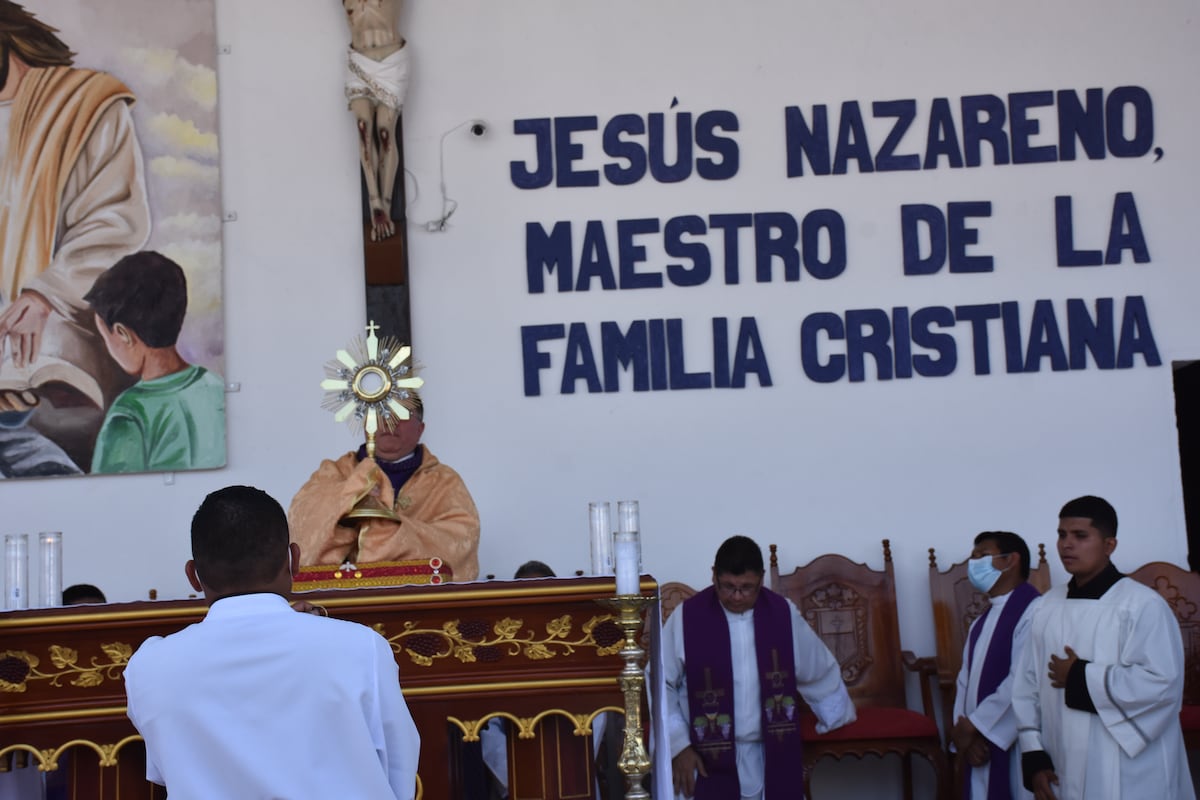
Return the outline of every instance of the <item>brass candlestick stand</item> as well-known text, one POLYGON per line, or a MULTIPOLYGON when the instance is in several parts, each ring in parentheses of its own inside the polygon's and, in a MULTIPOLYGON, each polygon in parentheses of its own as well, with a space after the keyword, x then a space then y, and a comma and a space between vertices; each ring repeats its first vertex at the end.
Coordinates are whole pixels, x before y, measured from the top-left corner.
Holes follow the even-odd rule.
POLYGON ((627 781, 626 800, 644 800, 651 797, 642 784, 643 777, 649 772, 651 763, 643 742, 643 728, 641 711, 645 680, 641 663, 644 651, 638 642, 638 632, 642 627, 644 610, 658 600, 657 596, 646 597, 638 595, 620 595, 596 601, 618 612, 616 623, 623 633, 625 644, 619 652, 625 663, 619 677, 619 683, 624 697, 625 709, 625 722, 624 745, 618 764, 627 781))

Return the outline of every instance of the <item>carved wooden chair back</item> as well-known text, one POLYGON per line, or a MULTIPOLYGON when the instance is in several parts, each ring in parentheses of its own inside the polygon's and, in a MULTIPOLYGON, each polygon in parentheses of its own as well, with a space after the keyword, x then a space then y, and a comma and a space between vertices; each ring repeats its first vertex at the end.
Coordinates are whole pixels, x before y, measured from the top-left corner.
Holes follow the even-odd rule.
POLYGON ((1180 711, 1180 723, 1183 729, 1183 740, 1189 750, 1200 750, 1200 576, 1164 561, 1153 561, 1131 572, 1129 577, 1146 585, 1162 596, 1180 623, 1180 633, 1183 638, 1183 707, 1180 711))
POLYGON ((1180 626, 1186 665, 1183 701, 1185 705, 1200 705, 1200 575, 1167 562, 1158 561, 1146 564, 1131 573, 1130 577, 1158 592, 1170 606, 1180 626))
POLYGON ((1170 606, 1180 626, 1185 659, 1185 679, 1180 719, 1187 750, 1200 749, 1200 575, 1167 562, 1149 562, 1130 574, 1132 578, 1157 591, 1170 606))
POLYGON ((770 588, 792 600, 811 627, 825 643, 842 666, 843 679, 856 706, 906 707, 906 695, 904 670, 899 657, 901 651, 893 569, 889 543, 884 540, 884 570, 876 570, 837 554, 823 555, 785 575, 780 575, 775 545, 770 548, 770 588))
POLYGON ((673 610, 689 598, 696 594, 698 590, 682 582, 668 582, 661 585, 659 589, 662 622, 665 623, 673 610))
MULTIPOLYGON (((929 549, 929 581, 936 642, 936 664, 943 711, 944 730, 950 730, 956 679, 961 666, 963 650, 971 623, 988 607, 988 596, 975 590, 968 579, 967 560, 953 564, 944 571, 939 570, 934 547, 929 549)), ((1045 555, 1045 544, 1038 544, 1036 561, 1031 566, 1029 582, 1044 594, 1050 587, 1050 571, 1045 555)))
POLYGON ((826 734, 817 734, 811 712, 806 713, 802 728, 804 738, 805 796, 811 798, 811 776, 814 765, 823 758, 878 756, 894 752, 902 757, 904 800, 913 799, 912 755, 924 757, 935 770, 938 798, 949 798, 951 789, 947 764, 934 715, 929 679, 935 673, 931 659, 919 659, 901 649, 893 567, 889 541, 885 539, 883 545, 884 567, 879 571, 836 554, 823 555, 785 575, 780 573, 776 545, 770 545, 770 585, 773 590, 790 598, 841 665, 843 678, 859 715, 855 722, 826 734), (905 669, 919 672, 924 713, 913 711, 906 706, 905 669))

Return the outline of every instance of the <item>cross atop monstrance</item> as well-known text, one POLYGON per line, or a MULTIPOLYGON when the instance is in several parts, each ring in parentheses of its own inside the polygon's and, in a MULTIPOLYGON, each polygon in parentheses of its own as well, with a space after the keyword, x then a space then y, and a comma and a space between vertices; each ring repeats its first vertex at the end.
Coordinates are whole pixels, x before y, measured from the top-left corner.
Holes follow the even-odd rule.
POLYGON ((415 368, 406 363, 411 355, 411 348, 391 336, 380 341, 376 334, 380 327, 371 320, 366 327, 367 335, 354 340, 348 348, 337 351, 335 359, 325 364, 326 378, 321 384, 326 393, 321 405, 334 412, 336 422, 346 422, 356 429, 362 427, 366 434, 367 455, 374 458, 375 438, 381 421, 390 431, 394 420, 408 420, 416 400, 415 391, 424 385, 424 380, 414 374, 415 368))

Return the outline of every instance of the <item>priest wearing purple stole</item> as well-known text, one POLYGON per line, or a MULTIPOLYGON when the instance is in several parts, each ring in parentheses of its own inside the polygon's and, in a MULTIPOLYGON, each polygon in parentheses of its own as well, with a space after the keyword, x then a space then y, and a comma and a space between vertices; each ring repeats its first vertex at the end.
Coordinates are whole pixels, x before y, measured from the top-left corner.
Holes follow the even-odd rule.
POLYGON ((968 800, 1010 800, 1032 797, 1022 787, 1019 756, 1016 747, 1017 725, 1012 706, 1013 674, 1029 634, 1030 622, 1040 594, 1028 581, 1031 556, 1027 545, 1017 533, 994 531, 976 535, 968 567, 968 577, 974 589, 989 596, 989 607, 971 624, 958 677, 953 716, 956 721, 951 733, 952 745, 966 765, 960 796, 968 800))
POLYGON ((791 800, 803 792, 799 698, 807 702, 817 716, 817 731, 823 733, 855 720, 855 710, 842 680, 840 665, 789 600, 763 587, 764 566, 760 547, 746 536, 733 536, 720 545, 713 568, 713 585, 681 604, 667 621, 663 635, 669 739, 676 796, 705 800, 791 800))

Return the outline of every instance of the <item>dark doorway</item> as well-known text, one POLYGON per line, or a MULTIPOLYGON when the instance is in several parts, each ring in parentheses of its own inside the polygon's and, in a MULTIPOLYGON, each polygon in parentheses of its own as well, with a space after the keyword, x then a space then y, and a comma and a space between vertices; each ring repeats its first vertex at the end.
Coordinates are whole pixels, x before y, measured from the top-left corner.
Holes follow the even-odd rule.
POLYGON ((1188 543, 1188 563, 1191 571, 1200 571, 1200 361, 1177 361, 1172 363, 1182 485, 1188 543))

